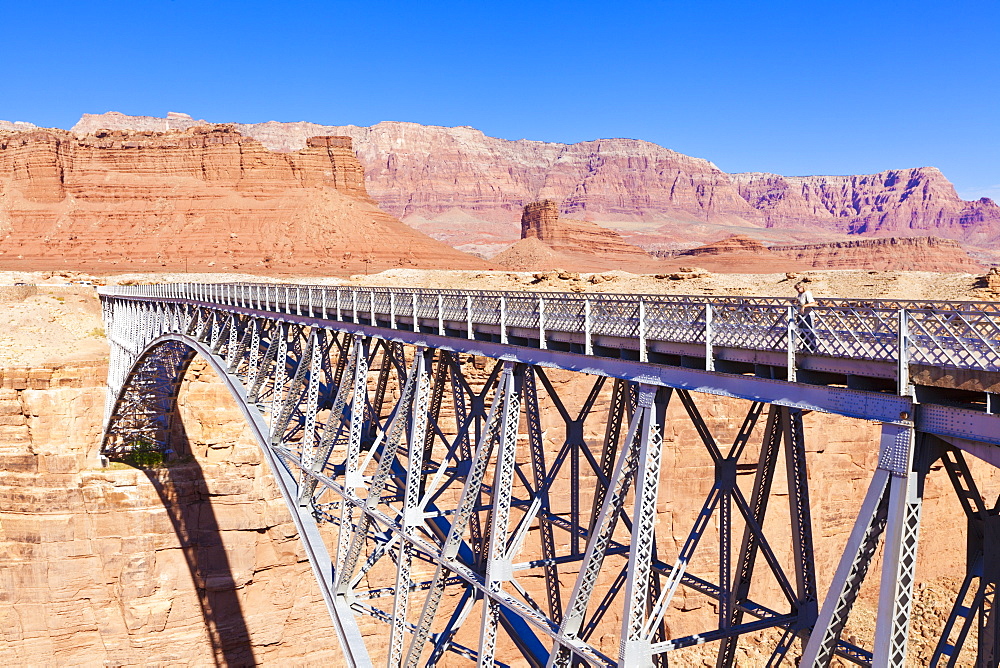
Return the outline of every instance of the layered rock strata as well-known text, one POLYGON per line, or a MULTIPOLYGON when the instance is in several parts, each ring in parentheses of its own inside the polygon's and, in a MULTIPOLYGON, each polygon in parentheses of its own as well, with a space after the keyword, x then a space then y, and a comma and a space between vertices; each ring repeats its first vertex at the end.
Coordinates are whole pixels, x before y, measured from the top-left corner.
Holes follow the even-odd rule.
MULTIPOLYGON (((350 135, 365 170, 368 189, 382 208, 422 231, 461 248, 487 251, 517 238, 517 216, 523 204, 545 198, 560 200, 562 215, 594 220, 620 231, 646 248, 667 248, 691 236, 705 242, 724 235, 726 227, 794 229, 800 239, 811 229, 814 242, 829 234, 896 235, 930 235, 952 238, 976 245, 991 246, 1000 243, 1000 208, 991 200, 963 201, 940 171, 932 167, 888 171, 867 175, 791 177, 762 173, 725 174, 709 161, 680 154, 649 142, 627 139, 604 139, 573 144, 496 139, 470 127, 451 128, 387 121, 369 127, 270 122, 233 125, 237 130, 278 151, 300 151, 312 135, 350 135), (656 236, 670 239, 667 246, 657 242, 656 236)), ((84 116, 73 131, 91 132, 101 128, 141 129, 183 127, 204 123, 176 113, 164 119, 110 113, 84 116)))
POLYGON ((349 273, 397 266, 481 268, 489 265, 424 236, 379 209, 365 191, 363 170, 347 137, 325 136, 309 138, 306 148, 290 153, 275 153, 229 126, 195 126, 185 130, 127 132, 109 129, 82 136, 52 129, 0 135, 0 267, 19 269, 66 268, 110 272, 128 269, 211 270, 254 270, 258 272, 349 273))
POLYGON ((646 252, 625 242, 616 232, 601 227, 591 222, 567 219, 560 216, 558 203, 553 200, 546 199, 524 205, 521 221, 521 240, 493 258, 493 262, 504 268, 526 271, 550 270, 557 268, 568 268, 580 271, 602 270, 612 268, 627 269, 634 272, 648 270, 656 266, 656 261, 646 252))
POLYGON ((330 620, 284 504, 224 386, 196 363, 181 392, 181 414, 195 458, 176 466, 147 473, 126 467, 99 469, 97 459, 107 368, 103 361, 3 370, 0 391, 0 592, 0 659, 8 666, 73 665, 341 665, 342 657, 332 632, 316 633, 316 628, 329 629, 330 620))
POLYGON ((983 269, 956 241, 931 237, 891 237, 813 244, 766 246, 757 240, 743 235, 734 235, 723 240, 684 251, 654 252, 657 257, 678 261, 690 259, 700 262, 729 264, 731 271, 796 271, 804 268, 823 269, 843 269, 883 271, 907 271, 911 270, 974 273, 983 269))
POLYGON ((891 170, 867 175, 790 177, 763 173, 742 173, 729 176, 739 193, 757 211, 756 220, 770 227, 785 227, 807 224, 852 234, 929 234, 959 239, 978 244, 995 242, 1000 231, 1000 208, 989 197, 967 202, 958 197, 954 187, 937 168, 929 167, 901 170, 891 170))
POLYGON ((560 216, 558 202, 547 199, 525 205, 521 219, 521 235, 523 239, 536 238, 557 251, 583 253, 600 258, 625 261, 648 260, 650 256, 644 250, 626 243, 616 232, 601 227, 591 222, 568 219, 560 216))
POLYGON ((815 268, 828 269, 863 269, 883 271, 892 270, 910 270, 975 273, 982 270, 982 266, 977 262, 954 240, 931 237, 890 237, 821 244, 773 246, 768 249, 771 253, 815 268))

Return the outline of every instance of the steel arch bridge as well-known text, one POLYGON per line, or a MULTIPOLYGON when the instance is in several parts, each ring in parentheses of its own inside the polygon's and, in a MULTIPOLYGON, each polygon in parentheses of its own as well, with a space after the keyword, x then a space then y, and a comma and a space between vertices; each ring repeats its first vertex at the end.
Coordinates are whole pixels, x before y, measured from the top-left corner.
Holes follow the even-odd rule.
POLYGON ((112 354, 102 453, 111 459, 150 449, 167 454, 179 383, 195 354, 214 366, 245 415, 291 512, 350 665, 370 665, 375 654, 390 666, 436 665, 448 653, 482 665, 607 666, 666 665, 670 651, 716 642, 718 666, 734 666, 742 637, 768 631, 770 664, 827 666, 835 656, 862 666, 904 666, 906 658, 924 479, 935 462, 946 470, 965 512, 970 538, 965 578, 935 649, 932 666, 955 666, 965 644, 980 666, 995 666, 1000 655, 995 613, 1000 513, 982 500, 962 453, 999 465, 1000 309, 993 303, 823 301, 806 323, 784 300, 340 288, 247 284, 176 284, 101 289, 112 354), (817 591, 802 414, 812 410, 879 422, 878 464, 826 597, 817 591), (669 554, 658 530, 667 405, 677 403, 701 438, 715 481, 680 548, 669 554), (840 637, 880 545, 883 555, 874 646, 864 649, 840 637), (706 395, 747 400, 745 418, 731 443, 721 443, 698 407, 706 395), (670 630, 681 591, 712 601, 714 622, 698 633, 679 635, 670 630), (572 374, 590 384, 582 405, 571 407, 559 380, 572 374), (783 532, 773 533, 775 487, 788 490, 783 532), (706 551, 712 555, 712 576, 695 570, 706 551), (385 638, 362 635, 372 623, 384 624, 385 638), (555 439, 546 423, 561 424, 555 439), (942 376, 963 381, 950 388, 942 376))

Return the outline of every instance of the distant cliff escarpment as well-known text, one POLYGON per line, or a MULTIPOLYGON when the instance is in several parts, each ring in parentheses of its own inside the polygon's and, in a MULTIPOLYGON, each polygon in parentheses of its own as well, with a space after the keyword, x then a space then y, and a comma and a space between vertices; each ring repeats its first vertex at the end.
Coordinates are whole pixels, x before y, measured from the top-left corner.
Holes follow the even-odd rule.
MULTIPOLYGON (((979 245, 1000 245, 1000 208, 990 199, 963 201, 943 174, 933 167, 893 170, 867 175, 793 177, 762 173, 727 174, 707 160, 687 156, 646 141, 630 139, 605 139, 569 144, 493 138, 471 127, 441 127, 402 122, 382 122, 370 127, 268 122, 257 124, 236 124, 232 127, 275 151, 300 151, 312 135, 349 135, 365 171, 367 190, 384 210, 438 236, 457 224, 471 226, 474 220, 493 224, 492 233, 513 241, 518 235, 517 224, 523 205, 543 199, 558 200, 562 216, 593 220, 629 235, 655 233, 675 241, 684 240, 673 228, 681 227, 694 242, 722 238, 721 227, 812 229, 815 234, 933 236, 952 238, 979 245)), ((83 116, 74 131, 90 131, 102 127, 138 129, 188 127, 202 123, 180 113, 161 118, 127 116, 114 113, 83 116)), ((491 233, 487 224, 479 234, 491 233)))
POLYGON ((314 136, 298 151, 279 153, 228 125, 193 124, 185 129, 136 130, 102 129, 87 134, 37 129, 0 132, 0 267, 11 269, 77 269, 100 272, 132 270, 249 271, 260 273, 349 273, 395 266, 480 268, 488 264, 423 235, 378 208, 365 189, 363 168, 356 158, 349 136, 314 136))
MULTIPOLYGON (((386 121, 369 127, 324 125, 307 122, 214 125, 174 111, 162 118, 109 113, 83 116, 71 132, 38 130, 25 123, 0 123, 0 133, 42 133, 56 138, 64 154, 72 140, 90 146, 99 138, 117 137, 121 142, 182 141, 184 137, 214 137, 205 169, 180 172, 205 184, 218 169, 241 176, 225 186, 229 197, 247 198, 263 227, 272 231, 269 250, 251 263, 288 256, 289 243, 301 245, 298 220, 309 219, 300 235, 325 248, 312 263, 318 267, 340 259, 340 269, 397 265, 441 264, 445 251, 429 246, 423 236, 388 248, 371 240, 397 237, 369 223, 390 216, 450 247, 483 257, 492 257, 520 239, 523 206, 543 200, 557 201, 560 221, 574 220, 616 232, 624 242, 648 251, 681 251, 741 234, 766 246, 841 243, 862 237, 933 237, 957 240, 979 260, 1000 263, 1000 207, 988 198, 966 202, 940 171, 932 167, 887 170, 876 174, 836 176, 786 176, 764 173, 726 174, 712 163, 636 139, 602 139, 571 144, 493 138, 471 127, 443 127, 386 121), (366 207, 378 206, 364 225, 321 223, 335 209, 352 221, 366 207), (352 149, 314 145, 316 137, 349 137, 352 149), (359 202, 349 209, 316 202, 335 199, 336 192, 359 202), (270 193, 281 215, 262 213, 261 193, 270 193), (302 188, 322 190, 322 197, 302 196, 302 188), (272 174, 285 172, 276 185, 272 174)), ((61 200, 57 166, 39 163, 32 168, 30 189, 51 204, 61 200)), ((177 205, 176 192, 158 187, 149 192, 160 208, 142 215, 166 216, 161 206, 182 213, 188 205, 177 205)), ((0 203, 0 229, 11 226, 11 197, 0 203)), ((107 185, 139 176, 125 167, 112 172, 107 185)), ((193 216, 213 197, 196 196, 189 209, 193 216)), ((243 253, 223 236, 217 243, 222 252, 243 253)), ((446 265, 475 262, 469 257, 452 255, 446 265)), ((215 230, 227 227, 222 218, 207 213, 215 230)), ((173 157, 154 160, 169 172, 173 157)), ((80 183, 76 158, 68 176, 80 183)), ((182 149, 165 146, 160 156, 182 149)), ((87 157, 78 163, 87 172, 87 157)), ((899 244, 885 250, 902 252, 899 244)), ((11 171, 8 179, 24 179, 11 171)))

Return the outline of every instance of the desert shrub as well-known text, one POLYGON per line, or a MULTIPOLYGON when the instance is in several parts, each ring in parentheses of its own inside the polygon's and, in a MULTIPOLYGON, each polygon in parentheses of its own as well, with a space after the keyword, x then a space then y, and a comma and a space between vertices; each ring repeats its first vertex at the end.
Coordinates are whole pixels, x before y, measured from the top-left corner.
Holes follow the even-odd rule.
POLYGON ((132 466, 145 469, 160 468, 164 463, 165 458, 164 453, 160 452, 153 443, 140 438, 135 443, 131 451, 122 458, 124 462, 132 466))

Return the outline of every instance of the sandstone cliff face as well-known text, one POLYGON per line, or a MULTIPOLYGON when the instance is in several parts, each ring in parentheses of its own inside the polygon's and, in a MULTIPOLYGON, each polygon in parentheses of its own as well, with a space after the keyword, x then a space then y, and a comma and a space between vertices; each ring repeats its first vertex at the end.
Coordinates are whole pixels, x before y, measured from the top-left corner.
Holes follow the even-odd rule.
POLYGON ((313 633, 316 628, 329 629, 329 618, 285 507, 223 385, 196 363, 181 393, 181 413, 196 460, 148 475, 134 469, 101 469, 95 466, 105 389, 106 363, 80 363, 31 369, 4 369, 0 377, 0 606, 0 659, 8 666, 77 665, 343 665, 333 632, 313 633))
POLYGON ((623 261, 641 261, 648 260, 650 256, 644 251, 627 243, 614 231, 608 230, 590 222, 573 220, 560 217, 558 202, 547 199, 525 205, 521 220, 521 235, 523 239, 536 238, 558 251, 582 253, 608 259, 615 259, 623 261))
POLYGON ((964 239, 976 243, 992 242, 1000 231, 1000 208, 987 198, 972 202, 961 200, 952 185, 939 170, 931 167, 902 170, 892 170, 870 175, 789 177, 758 173, 732 174, 731 178, 741 194, 757 211, 768 227, 781 227, 805 223, 854 234, 876 234, 905 233, 928 234, 964 239))
POLYGON ((655 256, 679 261, 689 258, 717 271, 754 271, 780 272, 807 269, 893 271, 926 271, 975 273, 983 269, 956 241, 931 237, 892 237, 812 244, 766 246, 755 239, 742 235, 734 235, 722 240, 684 251, 654 252, 655 256))
POLYGON ((36 129, 37 126, 31 123, 21 121, 13 122, 2 120, 0 120, 0 131, 14 132, 18 132, 36 129))
POLYGON ((186 130, 125 132, 104 130, 81 137, 53 129, 0 135, 0 259, 5 268, 66 268, 108 272, 142 268, 254 270, 258 272, 344 273, 398 266, 486 267, 484 262, 427 238, 378 209, 365 190, 362 169, 347 137, 314 137, 302 151, 278 154, 227 126, 196 126, 186 130))
MULTIPOLYGON (((523 204, 546 197, 562 201, 562 212, 580 217, 592 214, 602 220, 657 219, 703 219, 708 211, 721 220, 753 211, 730 184, 727 175, 706 160, 690 157, 645 141, 628 139, 601 139, 572 145, 524 140, 513 141, 495 138, 469 127, 449 128, 402 122, 382 122, 370 127, 268 122, 260 124, 235 124, 236 129, 274 150, 293 151, 302 148, 310 135, 331 134, 350 136, 365 170, 369 192, 386 211, 400 217, 428 220, 457 208, 481 219, 505 224, 512 236, 516 237, 516 223, 523 204)), ((73 131, 91 131, 97 128, 139 129, 166 120, 110 114, 84 117, 73 131)))
POLYGON ((893 237, 821 244, 773 246, 768 250, 773 254, 782 256, 815 268, 836 269, 903 270, 976 273, 982 270, 982 266, 969 256, 956 241, 931 237, 893 237))
MULTIPOLYGON (((932 167, 888 171, 870 175, 790 177, 760 173, 726 174, 706 160, 690 157, 642 140, 606 139, 570 144, 496 139, 470 127, 451 128, 387 121, 368 127, 270 122, 233 125, 238 130, 276 151, 299 151, 311 135, 350 135, 365 170, 368 190, 382 208, 428 234, 465 248, 492 247, 517 238, 516 219, 524 203, 544 198, 560 200, 563 215, 594 220, 643 238, 643 246, 655 247, 648 235, 683 236, 687 226, 707 223, 750 228, 802 228, 846 234, 939 235, 981 245, 1000 244, 1000 207, 987 198, 973 202, 963 201, 940 172, 932 167), (454 234, 456 225, 473 230, 470 235, 454 234), (656 231, 666 223, 670 229, 656 231)), ((85 115, 73 130, 90 132, 99 128, 146 129, 205 123, 174 113, 172 118, 131 117, 113 112, 101 115, 85 115)), ((717 230, 715 239, 733 233, 717 230)))
POLYGON ((560 216, 558 202, 546 199, 524 205, 521 221, 521 240, 494 257, 493 262, 504 268, 525 271, 551 270, 556 268, 587 271, 615 268, 636 271, 649 270, 657 265, 656 261, 643 250, 627 243, 616 232, 601 227, 591 222, 567 219, 560 216))

